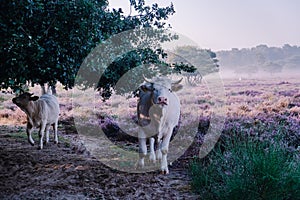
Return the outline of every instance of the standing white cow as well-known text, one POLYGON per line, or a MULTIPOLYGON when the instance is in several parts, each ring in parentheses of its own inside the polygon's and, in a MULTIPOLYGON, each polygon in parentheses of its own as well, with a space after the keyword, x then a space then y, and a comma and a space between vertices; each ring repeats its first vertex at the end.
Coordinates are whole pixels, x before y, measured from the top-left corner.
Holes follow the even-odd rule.
POLYGON ((34 96, 30 93, 26 92, 17 97, 13 98, 13 103, 17 105, 20 109, 26 113, 27 117, 27 126, 26 130, 28 138, 29 143, 34 146, 34 141, 32 138, 31 134, 34 127, 39 127, 39 149, 43 149, 43 141, 44 133, 46 130, 46 143, 50 142, 49 141, 49 129, 52 124, 54 131, 54 139, 55 143, 58 143, 57 129, 58 125, 59 111, 60 113, 59 105, 57 99, 54 95, 49 94, 45 94, 40 97, 34 96))
POLYGON ((144 166, 144 159, 147 154, 147 150, 146 141, 149 137, 150 141, 150 161, 155 162, 157 159, 161 161, 161 169, 162 173, 169 174, 167 159, 167 155, 169 148, 169 144, 170 140, 174 127, 178 124, 180 113, 180 101, 175 92, 181 89, 183 87, 180 83, 182 79, 178 81, 174 82, 167 78, 155 78, 152 80, 148 80, 145 78, 146 83, 140 86, 139 91, 139 101, 137 107, 138 122, 140 126, 139 135, 138 134, 139 142, 139 156, 138 167, 143 168, 144 166), (155 141, 154 136, 156 139, 157 149, 155 155, 154 149, 154 145, 155 141))

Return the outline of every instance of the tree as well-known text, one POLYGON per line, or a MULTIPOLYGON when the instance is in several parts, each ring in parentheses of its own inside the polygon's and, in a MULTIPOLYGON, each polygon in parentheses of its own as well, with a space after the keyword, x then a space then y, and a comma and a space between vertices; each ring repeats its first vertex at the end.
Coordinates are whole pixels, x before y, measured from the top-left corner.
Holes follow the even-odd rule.
MULTIPOLYGON (((4 89, 11 88, 16 91, 24 84, 28 83, 44 85, 46 83, 53 85, 58 81, 62 83, 66 89, 73 87, 75 77, 80 66, 84 59, 95 46, 101 43, 113 35, 124 31, 142 27, 154 27, 160 29, 165 28, 167 25, 165 21, 175 12, 172 4, 164 8, 160 8, 156 3, 151 6, 146 6, 144 0, 129 0, 132 6, 138 14, 134 16, 124 16, 122 10, 118 9, 109 10, 107 0, 101 0, 97 1, 89 0, 31 0, 25 1, 21 0, 5 0, 0 3, 1 45, 0 89, 4 89)), ((109 78, 110 77, 118 78, 123 72, 135 66, 140 62, 147 60, 154 63, 159 61, 159 55, 164 56, 164 51, 147 50, 132 52, 117 61, 113 63, 106 75, 98 86, 107 92, 104 96, 110 94, 111 86, 115 84, 115 79, 109 78), (111 76, 116 73, 119 76, 111 76)))
POLYGON ((219 71, 219 67, 217 58, 216 53, 215 53, 210 50, 205 49, 201 49, 195 46, 182 46, 176 48, 173 55, 169 58, 170 62, 177 63, 182 63, 191 65, 197 68, 198 70, 197 72, 204 76, 211 73, 219 71))

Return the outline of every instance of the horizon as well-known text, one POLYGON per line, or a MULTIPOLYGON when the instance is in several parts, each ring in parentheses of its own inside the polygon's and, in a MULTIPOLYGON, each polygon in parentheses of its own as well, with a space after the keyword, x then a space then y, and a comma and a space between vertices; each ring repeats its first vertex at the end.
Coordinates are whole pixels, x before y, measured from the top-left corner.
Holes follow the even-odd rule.
POLYGON ((265 45, 268 47, 266 48, 282 48, 286 45, 290 45, 291 47, 295 47, 300 48, 300 45, 296 45, 290 44, 286 43, 288 44, 284 44, 281 46, 270 46, 266 44, 258 44, 254 46, 250 47, 246 47, 236 48, 234 47, 230 49, 218 50, 214 52, 227 51, 232 51, 234 49, 240 50, 247 49, 257 48, 258 46, 265 45))

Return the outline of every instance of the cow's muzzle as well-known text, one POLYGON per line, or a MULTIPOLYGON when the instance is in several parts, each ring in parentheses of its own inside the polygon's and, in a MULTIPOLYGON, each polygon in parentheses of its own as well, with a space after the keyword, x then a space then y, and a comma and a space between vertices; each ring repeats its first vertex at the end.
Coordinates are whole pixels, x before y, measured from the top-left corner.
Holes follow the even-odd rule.
POLYGON ((162 105, 168 105, 168 99, 165 97, 159 96, 161 97, 158 97, 157 101, 158 100, 157 104, 162 105))

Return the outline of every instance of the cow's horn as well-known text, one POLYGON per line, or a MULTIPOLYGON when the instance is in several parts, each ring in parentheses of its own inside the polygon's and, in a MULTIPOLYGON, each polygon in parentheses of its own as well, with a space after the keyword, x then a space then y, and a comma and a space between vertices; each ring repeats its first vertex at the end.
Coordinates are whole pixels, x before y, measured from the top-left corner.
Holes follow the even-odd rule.
POLYGON ((183 79, 182 77, 180 80, 176 81, 172 81, 172 84, 179 84, 183 79))
POLYGON ((147 79, 144 75, 143 73, 143 77, 146 82, 151 83, 151 80, 147 79))

